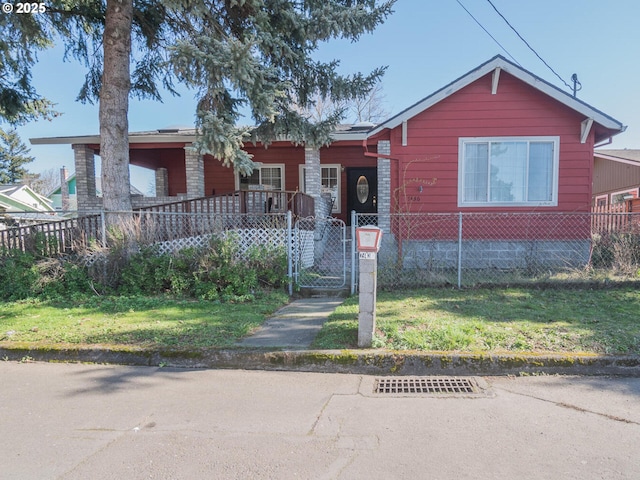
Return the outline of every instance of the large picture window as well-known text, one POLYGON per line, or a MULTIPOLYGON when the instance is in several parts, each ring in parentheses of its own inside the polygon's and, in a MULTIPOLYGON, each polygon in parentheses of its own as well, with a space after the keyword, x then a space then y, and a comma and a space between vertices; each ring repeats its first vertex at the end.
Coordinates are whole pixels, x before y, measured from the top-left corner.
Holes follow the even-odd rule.
POLYGON ((459 206, 557 206, 559 137, 503 137, 501 138, 461 138, 459 142, 459 185, 458 202, 459 206))

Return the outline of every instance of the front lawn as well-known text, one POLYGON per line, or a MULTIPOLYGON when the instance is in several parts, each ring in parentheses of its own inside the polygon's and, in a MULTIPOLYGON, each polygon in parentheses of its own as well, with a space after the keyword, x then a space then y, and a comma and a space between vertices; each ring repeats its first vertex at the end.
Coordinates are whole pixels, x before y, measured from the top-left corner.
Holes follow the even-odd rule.
MULTIPOLYGON (((400 292, 379 292, 377 307, 377 331, 373 346, 395 350, 505 353, 510 352, 531 352, 550 353, 583 352, 603 354, 640 354, 640 292, 632 288, 602 290, 572 289, 495 288, 462 290, 433 288, 400 292)), ((249 303, 222 303, 215 301, 177 300, 166 297, 86 297, 75 300, 44 301, 32 300, 0 303, 0 347, 86 346, 168 348, 175 349, 231 347, 263 323, 268 316, 288 301, 283 293, 269 293, 249 303)), ((358 299, 356 295, 348 300, 332 314, 311 348, 324 349, 357 348, 358 299)))
POLYGON ((23 346, 71 345, 138 346, 142 347, 186 349, 194 347, 229 347, 263 323, 266 317, 288 301, 285 293, 271 293, 260 296, 251 303, 223 303, 212 301, 179 300, 163 297, 88 297, 76 300, 52 301, 26 300, 0 304, 0 346, 23 346))
MULTIPOLYGON (((397 350, 476 352, 585 352, 603 354, 640 354, 640 292, 632 288, 604 290, 573 289, 500 288, 463 290, 434 288, 399 292, 379 292, 377 304, 377 329, 374 346, 397 350)), ((353 296, 335 311, 315 341, 314 348, 354 348, 357 344, 357 326, 358 298, 353 296)))

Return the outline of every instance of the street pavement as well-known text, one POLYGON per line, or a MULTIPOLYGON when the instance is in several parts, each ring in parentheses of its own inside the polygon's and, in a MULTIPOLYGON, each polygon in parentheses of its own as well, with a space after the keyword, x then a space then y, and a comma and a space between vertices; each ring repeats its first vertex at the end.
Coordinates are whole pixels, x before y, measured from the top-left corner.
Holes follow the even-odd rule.
POLYGON ((539 376, 523 377, 500 376, 477 378, 485 388, 476 394, 373 394, 374 376, 346 374, 167 368, 30 362, 0 361, 0 479, 20 479, 444 479, 640 479, 640 378, 539 376))

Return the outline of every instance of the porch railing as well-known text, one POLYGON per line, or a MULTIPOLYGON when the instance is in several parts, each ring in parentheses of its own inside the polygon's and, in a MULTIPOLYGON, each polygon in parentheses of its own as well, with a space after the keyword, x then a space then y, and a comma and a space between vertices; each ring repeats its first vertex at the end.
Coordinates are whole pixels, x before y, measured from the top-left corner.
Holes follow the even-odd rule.
POLYGON ((314 212, 314 198, 300 192, 286 191, 251 190, 239 190, 227 193, 147 207, 143 207, 135 210, 142 212, 233 214, 256 214, 283 213, 290 210, 294 216, 303 217, 312 216, 314 212))
MULTIPOLYGON (((631 213, 640 212, 640 203, 629 201, 605 205, 592 207, 592 232, 598 234, 618 232, 628 230, 634 218, 631 213)), ((637 223, 637 216, 635 220, 637 223)))
POLYGON ((103 229, 101 215, 90 215, 75 218, 20 227, 10 227, 6 229, 0 230, 0 249, 9 250, 32 251, 38 252, 44 256, 53 256, 65 252, 69 252, 82 245, 88 245, 91 240, 99 238, 103 229))
MULTIPOLYGON (((314 198, 300 192, 282 191, 235 191, 229 193, 134 209, 142 231, 152 235, 157 240, 161 241, 173 238, 207 234, 221 229, 248 227, 252 218, 257 221, 261 216, 291 211, 294 217, 306 217, 314 215, 314 198)), ((99 214, 87 215, 76 218, 19 227, 10 227, 0 231, 0 249, 28 251, 36 251, 48 257, 71 251, 79 247, 88 245, 93 240, 104 241, 105 216, 108 212, 99 214)))

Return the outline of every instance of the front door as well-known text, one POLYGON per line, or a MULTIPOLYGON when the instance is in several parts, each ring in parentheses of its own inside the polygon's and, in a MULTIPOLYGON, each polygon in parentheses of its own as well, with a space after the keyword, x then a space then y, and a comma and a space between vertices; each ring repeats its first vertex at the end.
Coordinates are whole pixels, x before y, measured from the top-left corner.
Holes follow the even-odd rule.
POLYGON ((365 214, 369 213, 373 214, 377 213, 377 167, 355 167, 353 168, 347 168, 347 200, 348 218, 350 219, 351 211, 365 214))

